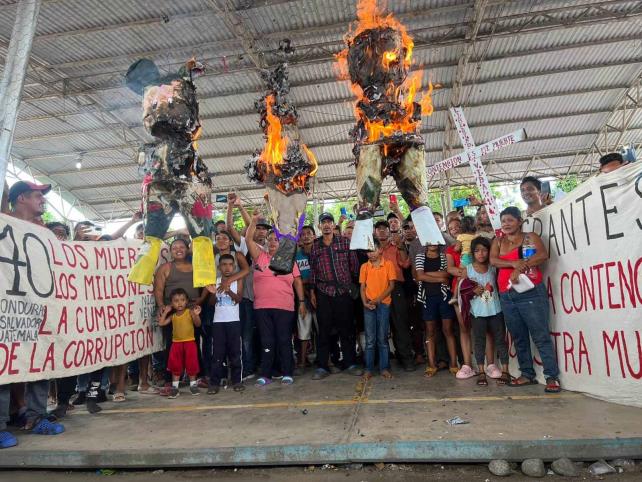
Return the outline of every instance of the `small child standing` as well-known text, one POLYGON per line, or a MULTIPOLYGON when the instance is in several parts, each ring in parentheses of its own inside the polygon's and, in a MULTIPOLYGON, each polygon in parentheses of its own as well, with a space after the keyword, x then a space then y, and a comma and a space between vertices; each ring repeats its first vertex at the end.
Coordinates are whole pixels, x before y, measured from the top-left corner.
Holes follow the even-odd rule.
POLYGON ((472 242, 471 247, 474 257, 473 263, 467 267, 467 277, 476 283, 474 290, 475 297, 470 301, 470 310, 472 317, 472 329, 474 341, 474 355, 478 366, 479 374, 477 385, 488 386, 487 375, 492 378, 498 378, 498 384, 510 384, 510 378, 508 366, 508 349, 505 338, 506 331, 496 283, 496 269, 488 263, 491 244, 487 238, 477 237, 472 242), (484 365, 487 330, 493 336, 502 368, 501 372, 492 362, 484 370, 484 365))
POLYGON ((461 233, 456 238, 457 244, 456 242, 455 250, 459 252, 461 256, 461 266, 465 267, 471 264, 473 260, 471 245, 472 240, 477 237, 476 234, 475 218, 471 216, 463 216, 461 223, 461 233))
POLYGON ((194 333, 194 327, 202 326, 200 317, 201 307, 197 305, 192 308, 188 308, 188 294, 183 288, 177 288, 170 293, 171 306, 166 306, 161 313, 159 325, 164 326, 172 324, 172 341, 167 364, 167 369, 172 375, 172 386, 168 398, 174 399, 180 395, 179 386, 180 378, 185 370, 190 380, 190 393, 195 396, 200 394, 197 383, 196 377, 199 371, 198 354, 194 333), (175 312, 169 316, 172 311, 175 312))
POLYGON ((244 391, 245 387, 242 382, 242 346, 239 304, 242 300, 243 280, 239 279, 230 283, 230 277, 234 275, 235 267, 235 258, 230 254, 222 254, 219 259, 218 272, 222 275, 217 279, 215 296, 216 300, 212 331, 213 345, 213 352, 208 394, 215 394, 219 391, 221 379, 227 378, 227 369, 224 365, 227 358, 231 371, 231 381, 234 392, 244 391))
POLYGON ((359 280, 361 285, 360 292, 364 307, 364 319, 366 343, 364 352, 366 369, 364 378, 371 378, 374 369, 375 351, 375 342, 378 350, 380 375, 384 378, 389 379, 393 377, 389 369, 389 321, 391 297, 396 277, 394 267, 390 261, 383 259, 383 251, 378 241, 375 239, 375 249, 367 253, 368 262, 361 266, 359 280))

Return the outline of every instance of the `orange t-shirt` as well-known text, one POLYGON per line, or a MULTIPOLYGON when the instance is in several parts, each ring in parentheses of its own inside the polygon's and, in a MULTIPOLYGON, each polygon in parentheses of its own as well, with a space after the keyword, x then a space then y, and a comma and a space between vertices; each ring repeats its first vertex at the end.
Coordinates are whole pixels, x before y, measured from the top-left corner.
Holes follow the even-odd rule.
MULTIPOLYGON (((396 281, 396 276, 395 269, 392 263, 388 260, 381 258, 381 264, 377 267, 369 261, 361 266, 359 280, 361 284, 365 283, 366 287, 366 296, 369 300, 373 300, 382 294, 388 287, 390 281, 396 281)), ((387 305, 391 303, 391 295, 381 301, 387 305)))

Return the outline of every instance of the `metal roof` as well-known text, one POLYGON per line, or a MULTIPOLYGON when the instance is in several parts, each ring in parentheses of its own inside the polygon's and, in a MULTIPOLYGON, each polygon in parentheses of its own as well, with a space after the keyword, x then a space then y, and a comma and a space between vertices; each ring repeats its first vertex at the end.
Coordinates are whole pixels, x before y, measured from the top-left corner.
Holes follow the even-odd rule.
MULTIPOLYGON (((356 0, 168 0, 145 1, 43 0, 11 156, 28 166, 34 176, 51 180, 76 199, 89 218, 127 217, 140 206, 139 175, 133 156, 139 143, 150 139, 142 127, 140 98, 123 86, 123 76, 131 62, 142 57, 152 58, 164 71, 174 71, 192 54, 207 64, 207 74, 197 80, 204 134, 198 148, 212 173, 216 193, 237 190, 248 202, 260 203, 264 189, 247 181, 243 172, 244 161, 263 141, 253 103, 264 90, 255 59, 270 67, 278 61, 275 52, 281 39, 290 38, 297 50, 290 64, 291 100, 298 107, 302 136, 321 162, 314 194, 328 199, 355 194, 349 129, 354 123, 351 91, 346 82, 337 80, 332 56, 343 48, 343 38, 355 16, 356 0), (74 166, 82 158, 82 170, 74 166)), ((459 141, 448 141, 447 108, 458 98, 478 145, 524 126, 529 139, 484 159, 491 182, 513 182, 528 173, 541 176, 588 175, 594 168, 600 152, 625 144, 642 144, 641 86, 642 68, 642 1, 596 0, 394 0, 387 5, 415 38, 414 68, 424 72, 423 80, 440 84, 433 97, 435 114, 422 120, 428 166, 461 149, 459 141)), ((0 58, 6 54, 17 1, 0 0, 0 58)), ((450 184, 473 184, 469 167, 464 165, 450 171, 450 184)), ((438 188, 445 179, 435 179, 430 186, 438 188)), ((386 189, 394 188, 388 179, 386 189)))

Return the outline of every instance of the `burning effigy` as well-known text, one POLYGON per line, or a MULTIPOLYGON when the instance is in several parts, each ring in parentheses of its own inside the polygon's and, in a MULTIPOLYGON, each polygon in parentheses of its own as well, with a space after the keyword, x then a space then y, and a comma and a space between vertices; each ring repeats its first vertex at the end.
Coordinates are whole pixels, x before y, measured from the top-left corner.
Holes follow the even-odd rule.
POLYGON ((146 131, 158 140, 144 145, 140 147, 137 161, 144 178, 142 188, 142 206, 145 228, 145 242, 141 248, 136 262, 129 275, 129 281, 141 284, 151 284, 158 260, 163 239, 175 214, 179 213, 183 216, 192 240, 193 285, 198 288, 216 283, 216 276, 212 242, 210 236, 212 229, 211 179, 207 168, 197 152, 197 142, 202 130, 199 118, 199 110, 194 79, 203 72, 203 65, 191 58, 177 73, 162 77, 155 63, 148 59, 141 59, 131 65, 126 75, 126 84, 130 89, 143 97, 143 123, 146 131))
POLYGON ((414 43, 404 26, 390 14, 385 16, 375 0, 360 0, 357 6, 357 21, 353 24, 351 32, 345 37, 346 48, 336 56, 342 78, 349 80, 357 99, 355 106, 356 125, 350 132, 354 142, 353 153, 355 157, 358 211, 350 249, 372 249, 373 215, 379 204, 383 179, 389 175, 393 177, 402 196, 408 205, 421 243, 445 243, 428 205, 427 179, 424 140, 419 133, 422 116, 432 114, 432 83, 419 99, 421 71, 410 75, 414 43))
POLYGON ((261 75, 267 86, 266 94, 254 104, 260 115, 260 125, 265 135, 265 143, 262 149, 255 151, 251 159, 246 162, 245 170, 250 181, 264 184, 267 192, 266 197, 270 209, 276 235, 279 240, 279 249, 271 259, 270 268, 277 273, 291 273, 294 264, 298 239, 305 220, 305 212, 308 196, 310 180, 317 173, 317 160, 309 148, 302 142, 297 125, 298 115, 295 106, 289 103, 287 96, 289 92, 288 65, 284 58, 294 51, 288 40, 281 42, 280 50, 284 59, 274 69, 261 71, 261 75))

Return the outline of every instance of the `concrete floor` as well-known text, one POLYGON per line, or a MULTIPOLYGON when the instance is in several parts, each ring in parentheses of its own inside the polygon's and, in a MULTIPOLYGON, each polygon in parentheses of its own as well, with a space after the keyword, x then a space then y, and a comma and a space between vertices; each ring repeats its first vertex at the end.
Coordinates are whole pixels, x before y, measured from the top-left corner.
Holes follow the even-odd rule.
POLYGON ((459 381, 444 371, 428 381, 419 370, 413 373, 395 372, 395 378, 389 381, 376 377, 367 383, 358 378, 340 374, 321 381, 312 381, 308 372, 291 386, 281 386, 278 382, 260 389, 250 384, 243 394, 224 389, 217 395, 191 396, 184 388, 180 398, 173 400, 130 392, 125 403, 105 403, 101 414, 91 415, 79 407, 65 419, 67 432, 55 438, 18 434, 19 447, 1 451, 0 467, 131 467, 312 464, 387 461, 446 462, 481 461, 498 458, 517 460, 533 457, 551 459, 561 456, 587 460, 623 456, 642 458, 642 409, 611 404, 570 392, 553 395, 544 394, 542 385, 519 388, 499 387, 491 380, 489 387, 476 387, 475 379, 459 381), (451 426, 445 422, 456 415, 471 423, 451 426))

